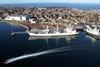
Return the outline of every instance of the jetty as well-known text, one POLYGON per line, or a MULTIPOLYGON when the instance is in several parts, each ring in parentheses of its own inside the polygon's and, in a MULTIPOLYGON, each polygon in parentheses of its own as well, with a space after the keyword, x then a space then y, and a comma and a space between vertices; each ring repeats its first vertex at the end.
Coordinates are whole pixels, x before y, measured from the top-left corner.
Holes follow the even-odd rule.
POLYGON ((12 32, 11 35, 14 36, 18 34, 26 34, 28 32, 12 32))

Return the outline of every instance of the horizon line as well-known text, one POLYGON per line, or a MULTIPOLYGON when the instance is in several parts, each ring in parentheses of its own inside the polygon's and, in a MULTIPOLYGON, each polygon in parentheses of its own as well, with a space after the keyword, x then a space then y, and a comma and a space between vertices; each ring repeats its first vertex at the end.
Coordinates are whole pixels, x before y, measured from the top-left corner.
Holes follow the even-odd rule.
MULTIPOLYGON (((56 3, 61 4, 63 3, 68 4, 100 4, 100 3, 92 3, 86 2, 88 3, 84 2, 80 3, 82 2, 33 2, 33 4, 36 3, 34 4, 42 3, 40 4, 45 3, 55 4, 54 3, 58 4, 56 3)), ((30 3, 0 3, 1 4, 32 4, 32 2, 30 3)))

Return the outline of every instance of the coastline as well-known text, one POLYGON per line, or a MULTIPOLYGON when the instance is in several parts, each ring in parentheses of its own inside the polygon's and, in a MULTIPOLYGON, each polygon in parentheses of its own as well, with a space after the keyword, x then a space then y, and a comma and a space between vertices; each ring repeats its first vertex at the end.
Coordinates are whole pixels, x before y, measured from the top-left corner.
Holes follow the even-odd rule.
POLYGON ((0 23, 6 23, 11 25, 20 26, 26 29, 26 30, 30 29, 28 27, 22 24, 23 22, 24 24, 24 21, 20 21, 8 20, 0 20, 0 23))

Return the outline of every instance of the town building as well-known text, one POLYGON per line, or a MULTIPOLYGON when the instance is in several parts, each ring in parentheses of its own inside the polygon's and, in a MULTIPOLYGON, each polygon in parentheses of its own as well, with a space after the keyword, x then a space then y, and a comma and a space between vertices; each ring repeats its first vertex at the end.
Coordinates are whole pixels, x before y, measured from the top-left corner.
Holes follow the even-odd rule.
POLYGON ((32 19, 29 19, 29 22, 31 23, 35 23, 37 22, 32 19))
POLYGON ((10 20, 21 21, 28 21, 29 20, 29 16, 8 16, 4 19, 6 20, 10 20))

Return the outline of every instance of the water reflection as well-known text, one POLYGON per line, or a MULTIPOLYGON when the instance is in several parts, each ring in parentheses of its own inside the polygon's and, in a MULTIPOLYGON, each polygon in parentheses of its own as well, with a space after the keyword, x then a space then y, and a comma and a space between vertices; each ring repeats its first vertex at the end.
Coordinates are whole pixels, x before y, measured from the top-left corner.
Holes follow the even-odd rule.
POLYGON ((85 36, 91 40, 93 44, 97 42, 98 41, 94 38, 88 35, 85 36))
POLYGON ((67 35, 66 40, 68 43, 72 42, 70 41, 74 39, 78 36, 76 35, 72 35, 74 36, 68 36, 67 35))
POLYGON ((39 44, 37 45, 41 44, 39 45, 44 45, 45 44, 47 49, 50 48, 55 48, 59 47, 66 46, 70 45, 72 42, 73 40, 74 42, 74 40, 76 36, 77 35, 73 36, 69 36, 55 37, 29 37, 28 41, 29 39, 29 42, 33 42, 39 44))
POLYGON ((43 39, 47 41, 47 44, 49 39, 54 39, 58 40, 64 38, 62 39, 66 39, 67 42, 69 42, 77 36, 75 35, 71 36, 65 36, 53 37, 29 37, 28 40, 32 40, 43 39))

